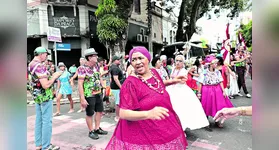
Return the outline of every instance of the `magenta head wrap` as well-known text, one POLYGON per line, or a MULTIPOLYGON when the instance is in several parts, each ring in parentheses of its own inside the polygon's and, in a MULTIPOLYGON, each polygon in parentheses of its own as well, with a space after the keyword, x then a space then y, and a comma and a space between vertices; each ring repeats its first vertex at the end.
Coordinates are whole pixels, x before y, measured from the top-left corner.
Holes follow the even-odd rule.
POLYGON ((135 47, 130 51, 129 56, 130 62, 132 62, 132 57, 133 53, 138 52, 142 53, 149 61, 150 63, 151 57, 151 56, 147 49, 145 47, 141 46, 136 46, 138 47, 135 47))
POLYGON ((206 55, 205 62, 205 63, 209 64, 218 62, 218 58, 217 60, 216 57, 212 55, 208 55, 207 57, 206 55))

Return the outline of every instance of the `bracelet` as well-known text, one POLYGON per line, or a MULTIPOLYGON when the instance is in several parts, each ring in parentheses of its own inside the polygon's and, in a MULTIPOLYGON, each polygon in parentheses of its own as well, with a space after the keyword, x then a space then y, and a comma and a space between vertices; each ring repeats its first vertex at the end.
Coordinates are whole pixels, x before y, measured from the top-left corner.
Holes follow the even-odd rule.
POLYGON ((240 115, 245 116, 246 114, 246 109, 242 107, 240 107, 240 115))

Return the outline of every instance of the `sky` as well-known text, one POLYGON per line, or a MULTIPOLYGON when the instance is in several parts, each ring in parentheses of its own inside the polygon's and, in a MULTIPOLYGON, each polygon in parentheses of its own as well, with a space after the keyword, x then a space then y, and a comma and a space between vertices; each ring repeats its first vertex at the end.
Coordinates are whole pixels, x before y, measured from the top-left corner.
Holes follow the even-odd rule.
MULTIPOLYGON (((221 42, 226 39, 226 33, 227 23, 229 23, 230 24, 229 29, 230 38, 233 40, 236 40, 236 32, 239 27, 241 21, 241 17, 244 24, 247 24, 249 19, 251 18, 252 20, 252 13, 250 12, 245 12, 241 13, 239 17, 232 20, 231 20, 226 17, 229 12, 229 11, 224 10, 218 19, 215 15, 210 15, 213 17, 209 20, 208 21, 207 16, 201 18, 197 21, 196 25, 202 28, 202 32, 200 36, 208 40, 209 44, 212 43, 212 45, 216 45, 217 42, 221 42)), ((210 12, 210 14, 213 14, 213 12, 210 12)))

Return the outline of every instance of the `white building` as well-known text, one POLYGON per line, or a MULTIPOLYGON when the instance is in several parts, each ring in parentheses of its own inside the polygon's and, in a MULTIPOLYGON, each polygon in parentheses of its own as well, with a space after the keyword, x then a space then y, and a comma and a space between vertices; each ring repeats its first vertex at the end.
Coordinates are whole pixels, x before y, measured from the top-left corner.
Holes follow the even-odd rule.
POLYGON ((176 42, 176 38, 177 24, 177 19, 178 21, 177 17, 173 16, 175 15, 171 13, 167 13, 164 9, 162 13, 163 15, 162 23, 163 27, 163 42, 166 44, 171 44, 175 42, 176 42))

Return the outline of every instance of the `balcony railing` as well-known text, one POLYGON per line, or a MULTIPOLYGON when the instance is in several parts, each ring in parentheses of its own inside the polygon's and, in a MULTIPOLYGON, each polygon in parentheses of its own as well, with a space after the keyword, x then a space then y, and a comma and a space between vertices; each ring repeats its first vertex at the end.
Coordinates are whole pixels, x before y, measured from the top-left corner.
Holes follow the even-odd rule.
POLYGON ((62 4, 75 5, 77 4, 77 0, 48 0, 48 3, 58 4, 62 4))

